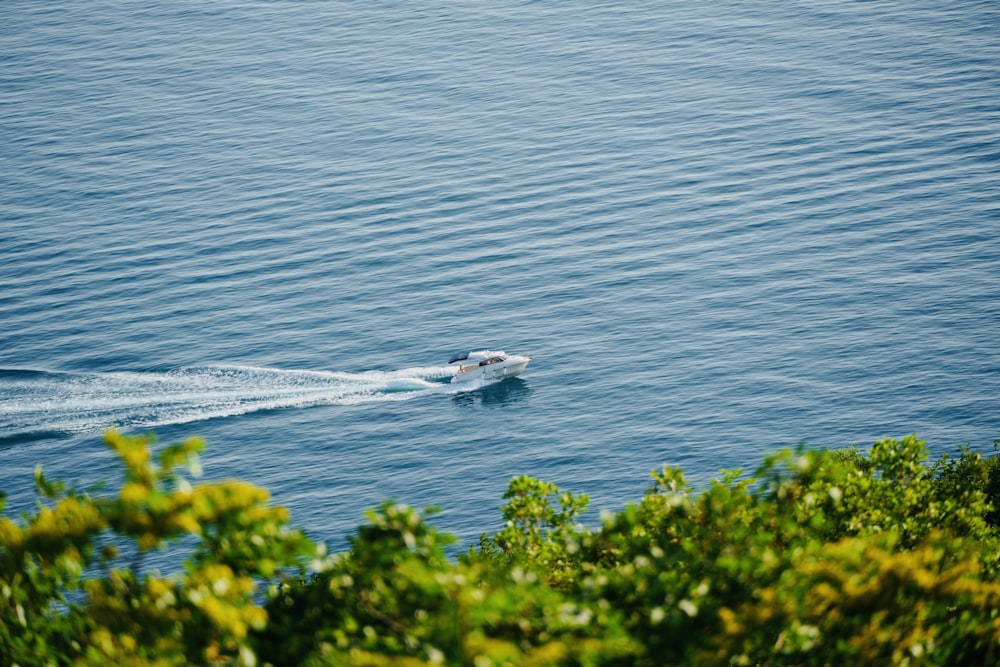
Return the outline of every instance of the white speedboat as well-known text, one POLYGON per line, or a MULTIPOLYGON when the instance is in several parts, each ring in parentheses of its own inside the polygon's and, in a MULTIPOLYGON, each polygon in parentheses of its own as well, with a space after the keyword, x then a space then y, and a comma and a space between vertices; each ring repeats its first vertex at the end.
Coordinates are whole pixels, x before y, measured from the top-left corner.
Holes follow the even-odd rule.
POLYGON ((484 382, 492 382, 519 375, 530 361, 530 357, 519 355, 509 355, 502 351, 483 350, 474 352, 460 353, 455 355, 449 360, 449 364, 458 366, 457 371, 450 382, 455 383, 470 382, 476 380, 480 380, 484 382))

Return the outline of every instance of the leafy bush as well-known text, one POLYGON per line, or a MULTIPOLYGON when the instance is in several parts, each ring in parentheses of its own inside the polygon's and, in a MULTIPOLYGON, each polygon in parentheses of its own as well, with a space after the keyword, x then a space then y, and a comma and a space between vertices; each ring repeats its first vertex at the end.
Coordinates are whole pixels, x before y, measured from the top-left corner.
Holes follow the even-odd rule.
POLYGON ((388 501, 369 513, 343 553, 323 558, 301 533, 288 528, 286 511, 266 505, 266 491, 238 481, 192 484, 176 467, 197 473, 197 439, 166 447, 153 462, 149 440, 109 434, 107 440, 125 464, 125 477, 117 496, 94 498, 35 475, 42 500, 20 523, 0 517, 0 664, 69 664, 476 665, 833 665, 848 664, 989 665, 1000 660, 1000 546, 997 531, 1000 461, 962 449, 929 465, 925 445, 913 436, 878 441, 870 450, 784 451, 768 456, 753 476, 726 470, 706 488, 695 492, 679 469, 657 471, 645 496, 589 529, 578 522, 588 499, 526 476, 513 479, 504 498, 504 527, 456 559, 447 555, 454 538, 433 528, 432 514, 388 501), (168 544, 192 547, 179 573, 165 576, 141 570, 143 555, 168 544))
POLYGON ((195 438, 163 449, 155 462, 150 451, 151 437, 125 437, 111 432, 104 438, 125 465, 124 481, 116 497, 96 498, 48 481, 38 468, 35 482, 42 496, 36 513, 25 518, 22 526, 3 516, 0 525, 0 662, 12 665, 116 665, 255 664, 255 654, 249 642, 250 630, 261 630, 267 622, 266 612, 255 600, 258 579, 272 577, 281 567, 298 566, 316 550, 300 531, 287 528, 287 510, 266 506, 268 492, 241 481, 193 484, 175 468, 182 466, 192 475, 198 475, 197 456, 204 444, 195 438), (195 545, 179 573, 167 576, 140 570, 144 555, 189 536, 195 545))
POLYGON ((515 477, 505 495, 505 527, 453 564, 438 546, 429 552, 423 540, 442 541, 416 512, 388 504, 369 517, 373 524, 360 529, 348 552, 335 558, 323 574, 287 583, 267 608, 280 632, 261 635, 261 657, 277 665, 291 644, 299 661, 313 664, 596 665, 677 665, 991 664, 1000 657, 999 584, 996 577, 998 546, 988 495, 997 463, 967 452, 929 467, 925 445, 912 436, 879 441, 868 451, 783 451, 768 457, 753 477, 744 478, 741 471, 730 471, 696 494, 676 468, 654 473, 652 485, 640 502, 606 518, 597 531, 575 523, 587 500, 535 479, 515 477))

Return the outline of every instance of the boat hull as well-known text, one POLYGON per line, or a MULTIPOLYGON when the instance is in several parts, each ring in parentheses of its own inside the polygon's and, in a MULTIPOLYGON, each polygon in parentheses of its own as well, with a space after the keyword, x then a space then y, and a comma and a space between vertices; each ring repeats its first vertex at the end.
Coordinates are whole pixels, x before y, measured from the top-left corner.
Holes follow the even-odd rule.
POLYGON ((510 355, 502 361, 476 366, 458 371, 451 381, 453 383, 467 383, 476 381, 493 382, 520 375, 525 369, 531 358, 519 355, 510 355))

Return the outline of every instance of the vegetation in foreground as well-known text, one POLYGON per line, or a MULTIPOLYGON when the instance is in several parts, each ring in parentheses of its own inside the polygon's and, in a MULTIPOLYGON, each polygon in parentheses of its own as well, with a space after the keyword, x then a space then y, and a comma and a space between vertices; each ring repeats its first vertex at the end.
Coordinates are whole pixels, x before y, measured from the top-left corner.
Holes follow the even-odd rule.
POLYGON ((925 445, 913 436, 879 441, 869 450, 785 451, 767 457, 752 478, 731 470, 696 493, 676 468, 660 470, 640 501, 602 519, 600 528, 588 529, 578 523, 588 499, 527 476, 513 479, 504 498, 504 527, 456 559, 445 554, 453 538, 434 529, 425 512, 389 502, 370 512, 345 552, 327 557, 299 531, 290 527, 285 509, 267 505, 267 491, 241 481, 195 482, 200 441, 193 439, 151 452, 152 439, 110 433, 105 439, 124 463, 124 479, 116 493, 84 493, 48 480, 37 470, 38 509, 16 520, 0 516, 0 664, 7 665, 564 665, 986 665, 1000 662, 1000 514, 1000 460, 963 449, 930 465, 925 445), (176 573, 167 575, 142 568, 145 554, 168 546, 189 553, 176 573))

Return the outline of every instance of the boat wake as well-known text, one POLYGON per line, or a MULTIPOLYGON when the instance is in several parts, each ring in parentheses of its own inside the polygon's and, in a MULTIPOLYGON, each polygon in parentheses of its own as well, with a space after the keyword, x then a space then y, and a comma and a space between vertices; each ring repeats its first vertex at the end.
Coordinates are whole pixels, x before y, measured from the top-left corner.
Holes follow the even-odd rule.
POLYGON ((354 404, 370 402, 404 400, 435 393, 455 393, 457 389, 446 383, 455 372, 450 367, 430 367, 356 373, 290 370, 237 366, 207 366, 157 372, 61 373, 0 369, 0 444, 64 435, 99 433, 111 428, 127 431, 245 414, 257 411, 331 404, 354 404))

